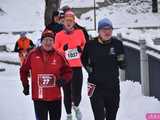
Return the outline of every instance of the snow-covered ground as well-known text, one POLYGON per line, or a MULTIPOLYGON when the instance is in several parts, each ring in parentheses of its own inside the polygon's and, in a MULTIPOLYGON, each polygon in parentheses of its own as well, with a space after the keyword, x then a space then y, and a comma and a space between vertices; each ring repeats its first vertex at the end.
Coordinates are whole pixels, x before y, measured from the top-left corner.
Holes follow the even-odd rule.
POLYGON ((44 0, 0 0, 0 8, 5 12, 4 14, 0 14, 0 32, 20 31, 28 30, 39 30, 43 29, 44 19, 43 20, 44 12, 44 8, 45 8, 44 4, 44 0))
MULTIPOLYGON (((0 82, 1 80, 0 89, 1 100, 0 105, 0 120, 11 120, 9 119, 16 120, 35 120, 33 104, 31 98, 31 96, 24 96, 22 92, 22 88, 21 83, 19 79, 19 66, 9 65, 0 63, 0 67, 1 66, 7 70, 4 72, 0 72, 0 82)), ((120 106, 117 117, 117 120, 145 120, 145 115, 148 113, 155 113, 160 112, 160 102, 156 99, 153 97, 146 97, 142 96, 141 91, 141 86, 139 83, 130 81, 125 81, 127 82, 121 82, 121 97, 120 106)), ((83 86, 82 101, 80 105, 81 110, 83 114, 83 120, 93 120, 93 114, 91 108, 89 99, 87 95, 87 85, 86 81, 87 77, 87 73, 83 70, 84 79, 83 86)), ((63 105, 62 120, 64 120, 66 116, 66 114, 63 105)))

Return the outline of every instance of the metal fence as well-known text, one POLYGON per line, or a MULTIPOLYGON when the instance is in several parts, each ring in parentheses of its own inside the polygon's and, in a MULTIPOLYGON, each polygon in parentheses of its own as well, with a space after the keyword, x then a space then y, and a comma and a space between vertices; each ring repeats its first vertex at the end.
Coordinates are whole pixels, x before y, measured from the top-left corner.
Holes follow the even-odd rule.
POLYGON ((149 61, 149 78, 150 92, 150 96, 154 96, 160 100, 160 59, 157 58, 149 55, 148 59, 149 61))
POLYGON ((141 80, 140 75, 140 54, 139 50, 137 50, 133 48, 126 46, 125 47, 126 61, 127 66, 125 76, 126 80, 133 80, 139 82, 140 82, 140 78, 141 80))
POLYGON ((145 45, 145 40, 139 41, 139 43, 126 39, 125 39, 120 36, 121 40, 125 43, 126 42, 131 44, 133 45, 124 44, 125 48, 126 57, 127 67, 125 73, 125 79, 127 80, 131 80, 136 82, 140 82, 142 86, 142 91, 143 95, 148 96, 153 96, 159 99, 160 101, 160 58, 152 55, 153 54, 148 54, 148 50, 149 51, 155 52, 158 56, 158 53, 160 56, 160 51, 145 45), (136 47, 138 48, 133 47, 132 45, 138 46, 136 47))

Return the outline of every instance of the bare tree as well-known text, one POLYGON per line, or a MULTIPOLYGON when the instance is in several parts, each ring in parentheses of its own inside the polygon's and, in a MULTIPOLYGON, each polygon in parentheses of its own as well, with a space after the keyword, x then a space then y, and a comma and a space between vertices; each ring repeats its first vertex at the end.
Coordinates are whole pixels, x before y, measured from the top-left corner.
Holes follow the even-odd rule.
POLYGON ((158 11, 158 0, 152 0, 152 11, 153 13, 157 13, 158 11))
POLYGON ((53 11, 59 10, 57 9, 61 6, 60 5, 61 0, 45 0, 46 5, 45 6, 45 26, 47 26, 52 20, 52 15, 53 11))

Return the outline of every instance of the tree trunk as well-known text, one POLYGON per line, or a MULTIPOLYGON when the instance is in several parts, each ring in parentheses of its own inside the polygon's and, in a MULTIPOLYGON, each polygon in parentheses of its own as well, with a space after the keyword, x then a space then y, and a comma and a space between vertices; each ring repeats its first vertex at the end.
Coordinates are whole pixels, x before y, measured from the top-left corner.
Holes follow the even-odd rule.
POLYGON ((47 26, 52 20, 52 15, 53 11, 55 11, 59 9, 61 0, 45 0, 46 5, 45 6, 45 26, 47 26))
POLYGON ((152 0, 152 11, 153 13, 157 13, 158 11, 158 1, 156 0, 152 0))

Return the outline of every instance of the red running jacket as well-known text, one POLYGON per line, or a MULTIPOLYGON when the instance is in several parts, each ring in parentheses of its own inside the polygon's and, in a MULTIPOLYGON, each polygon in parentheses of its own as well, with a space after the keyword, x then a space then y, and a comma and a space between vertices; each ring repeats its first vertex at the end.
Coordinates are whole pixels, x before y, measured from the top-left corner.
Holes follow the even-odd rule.
POLYGON ((76 29, 70 33, 67 33, 63 30, 56 34, 54 46, 55 49, 64 54, 69 63, 70 66, 73 67, 80 67, 82 66, 80 58, 81 55, 82 54, 77 51, 77 46, 80 46, 83 51, 84 46, 86 42, 83 32, 79 29, 76 29), (63 50, 63 48, 65 44, 68 44, 68 50, 66 51, 63 50))
POLYGON ((56 86, 56 80, 58 80, 63 79, 68 81, 71 80, 72 76, 72 71, 68 63, 65 58, 60 53, 55 50, 48 52, 45 51, 41 48, 36 48, 31 52, 25 60, 23 64, 20 69, 20 76, 23 86, 25 86, 29 85, 28 76, 29 70, 31 70, 31 75, 32 95, 32 99, 35 100, 43 100, 48 101, 57 100, 61 99, 61 94, 60 87, 56 86))

